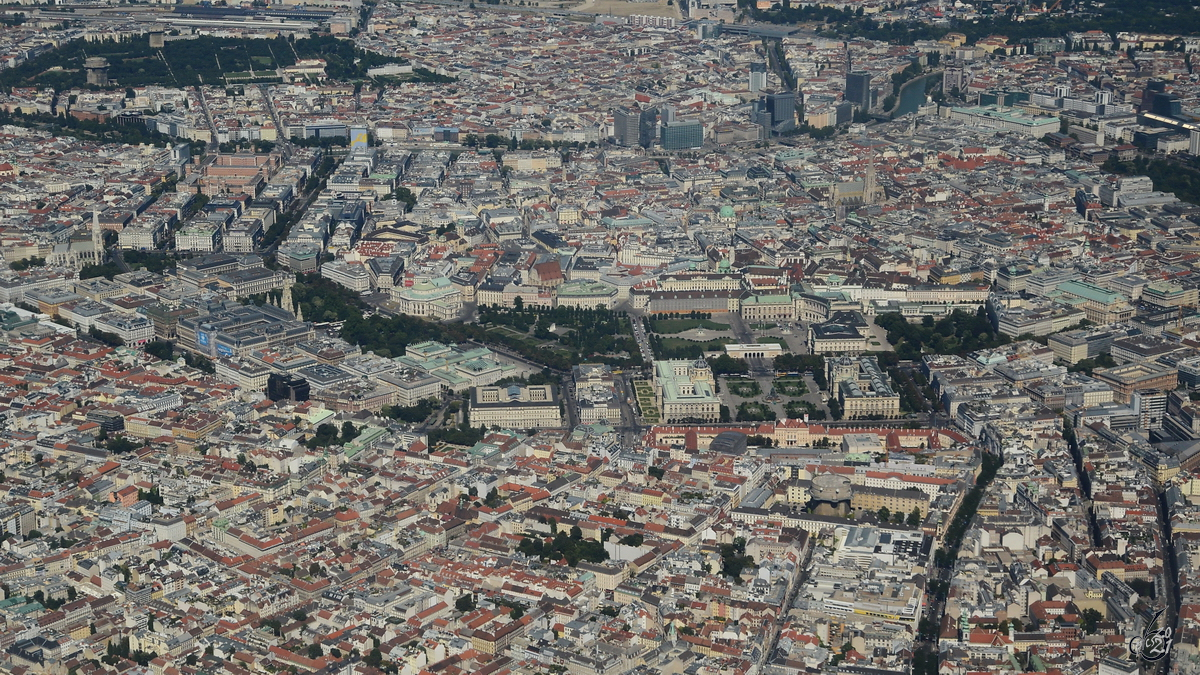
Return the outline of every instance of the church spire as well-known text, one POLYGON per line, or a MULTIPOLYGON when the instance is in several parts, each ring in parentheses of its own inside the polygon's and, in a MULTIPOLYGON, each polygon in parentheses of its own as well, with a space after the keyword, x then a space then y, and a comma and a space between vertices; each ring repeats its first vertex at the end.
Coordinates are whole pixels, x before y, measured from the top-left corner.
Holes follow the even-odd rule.
POLYGON ((92 213, 91 234, 93 247, 94 263, 98 265, 104 264, 104 257, 103 238, 100 225, 99 216, 99 210, 97 206, 92 213))
POLYGON ((874 149, 872 149, 869 156, 865 179, 864 190, 864 202, 869 205, 878 203, 878 191, 876 185, 875 158, 874 149))

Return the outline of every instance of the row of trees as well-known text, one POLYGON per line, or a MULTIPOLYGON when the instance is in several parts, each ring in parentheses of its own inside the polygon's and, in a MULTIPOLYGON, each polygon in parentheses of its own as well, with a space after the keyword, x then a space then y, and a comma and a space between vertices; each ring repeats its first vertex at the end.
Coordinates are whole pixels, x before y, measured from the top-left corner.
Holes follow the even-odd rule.
POLYGON ((482 426, 474 428, 465 420, 456 427, 451 426, 434 429, 428 432, 429 445, 431 449, 442 443, 448 443, 453 445, 472 446, 481 441, 487 436, 488 430, 482 426))
POLYGON ((102 331, 93 326, 89 330, 88 334, 93 338, 111 347, 119 347, 124 345, 123 340, 117 335, 113 333, 102 331))
POLYGON ((828 385, 824 365, 824 357, 817 355, 805 355, 789 353, 778 355, 773 361, 774 369, 780 373, 792 372, 797 373, 803 373, 810 370, 815 383, 820 389, 827 389, 828 385))
POLYGON ((984 453, 981 471, 973 487, 963 500, 943 539, 943 546, 935 552, 935 562, 938 567, 951 568, 956 559, 966 530, 974 516, 985 492, 1003 463, 1003 458, 989 453, 984 453))
MULTIPOLYGON (((386 317, 379 315, 363 317, 360 310, 339 318, 344 321, 340 334, 343 339, 386 358, 404 355, 407 345, 429 340, 445 341, 451 337, 450 332, 445 326, 405 315, 386 317)), ((327 311, 328 304, 322 304, 323 311, 327 311)))
POLYGON ((209 374, 215 374, 215 366, 211 360, 203 356, 194 354, 185 350, 182 355, 185 360, 186 365, 209 374))
POLYGON ((81 280, 102 277, 111 280, 117 275, 122 273, 121 268, 115 263, 106 263, 98 265, 91 265, 93 264, 84 265, 79 274, 81 280))
POLYGON ((130 250, 123 252, 123 257, 127 265, 132 269, 137 269, 141 268, 153 273, 160 274, 176 267, 176 260, 165 253, 160 251, 150 251, 130 250))
POLYGON ((413 406, 395 406, 387 405, 382 408, 381 415, 403 422, 414 423, 418 423, 423 421, 431 415, 433 411, 438 408, 439 402, 435 399, 423 399, 413 406))
POLYGON ((35 256, 34 256, 11 262, 9 266, 13 271, 22 271, 34 267, 40 267, 45 265, 46 260, 47 259, 35 256))
POLYGON ((726 354, 722 354, 717 357, 708 359, 707 361, 714 376, 727 375, 737 375, 749 373, 749 368, 744 359, 736 359, 726 354))
POLYGON ((1114 367, 1118 364, 1108 352, 1099 354, 1095 359, 1083 359, 1068 367, 1068 372, 1081 372, 1089 376, 1091 376, 1095 368, 1109 368, 1114 367))
MULTIPOLYGON (((333 79, 345 81, 365 78, 368 70, 374 68, 390 64, 404 64, 406 60, 358 48, 352 40, 341 39, 330 35, 319 35, 294 41, 295 52, 301 59, 320 58, 326 61, 326 75, 333 79)), ((274 49, 274 53, 278 55, 280 50, 274 49)))
POLYGON ((906 517, 904 513, 898 511, 893 513, 886 507, 881 507, 876 514, 880 523, 886 523, 890 521, 897 524, 904 523, 911 527, 918 527, 921 523, 922 518, 920 509, 915 507, 906 517))
POLYGON ((174 355, 173 343, 161 340, 154 340, 145 344, 143 348, 145 352, 162 360, 171 360, 174 355))

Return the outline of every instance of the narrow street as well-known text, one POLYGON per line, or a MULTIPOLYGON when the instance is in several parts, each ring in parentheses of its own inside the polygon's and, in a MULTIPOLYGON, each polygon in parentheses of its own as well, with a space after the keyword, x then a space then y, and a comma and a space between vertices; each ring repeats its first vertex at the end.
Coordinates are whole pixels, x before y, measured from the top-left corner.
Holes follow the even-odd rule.
POLYGON ((127 273, 131 271, 131 269, 124 259, 123 249, 118 245, 112 247, 112 260, 116 263, 123 273, 127 273))
POLYGON ((205 97, 202 90, 197 89, 197 97, 200 102, 213 139, 211 145, 215 146, 219 144, 219 140, 217 138, 216 127, 205 97))
POLYGON ((790 613, 799 591, 807 581, 811 573, 812 555, 812 547, 810 546, 807 555, 798 567, 798 572, 794 577, 778 616, 772 625, 767 648, 763 650, 762 660, 759 665, 760 669, 770 662, 773 655, 778 647, 779 637, 784 626, 789 621, 790 613))
POLYGON ((642 355, 644 367, 649 368, 654 360, 653 350, 652 350, 642 317, 629 314, 630 319, 634 336, 642 355))
MULTIPOLYGON (((1165 561, 1164 569, 1165 577, 1162 587, 1165 591, 1167 596, 1164 600, 1166 611, 1163 625, 1172 627, 1172 634, 1177 636, 1180 629, 1179 618, 1180 599, 1178 589, 1179 572, 1171 529, 1169 513, 1164 493, 1158 493, 1158 518, 1163 538, 1163 554, 1165 561)), ((1156 664, 1155 671, 1164 675, 1170 672, 1170 665, 1173 651, 1168 650, 1166 657, 1156 664)))
POLYGON ((564 409, 564 423, 568 429, 574 429, 580 422, 575 387, 572 374, 568 372, 562 376, 559 383, 561 399, 564 409))
POLYGON ((623 447, 634 447, 646 428, 640 421, 636 410, 633 405, 634 391, 627 372, 614 378, 614 387, 618 401, 621 419, 615 427, 621 437, 623 447))
POLYGON ((431 428, 440 426, 441 422, 446 411, 449 407, 451 399, 444 399, 441 405, 427 417, 421 423, 415 430, 416 433, 425 433, 431 428))

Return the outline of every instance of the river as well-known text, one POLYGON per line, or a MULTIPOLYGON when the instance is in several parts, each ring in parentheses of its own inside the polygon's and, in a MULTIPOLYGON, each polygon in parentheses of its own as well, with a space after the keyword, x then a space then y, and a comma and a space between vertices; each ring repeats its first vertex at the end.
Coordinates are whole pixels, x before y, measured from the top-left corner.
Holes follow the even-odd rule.
POLYGON ((901 89, 898 104, 894 110, 893 117, 899 117, 905 114, 917 112, 918 108, 925 103, 926 98, 925 94, 927 83, 931 78, 938 78, 942 76, 941 72, 936 72, 931 74, 919 77, 909 81, 901 89))

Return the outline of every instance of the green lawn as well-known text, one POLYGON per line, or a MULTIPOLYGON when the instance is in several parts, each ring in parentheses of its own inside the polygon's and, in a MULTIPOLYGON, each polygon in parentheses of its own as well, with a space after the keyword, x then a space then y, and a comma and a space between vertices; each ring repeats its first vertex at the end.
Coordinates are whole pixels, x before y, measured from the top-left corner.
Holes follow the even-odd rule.
POLYGON ((682 338, 669 338, 662 338, 662 346, 667 350, 698 346, 704 351, 718 351, 726 344, 735 343, 735 339, 724 337, 717 338, 707 341, 702 341, 690 340, 682 338))
POLYGON ((776 379, 773 384, 777 394, 789 396, 801 396, 807 393, 807 387, 802 379, 790 378, 784 379, 776 379))
POLYGON ((790 401, 784 404, 785 413, 789 418, 796 419, 802 418, 807 413, 811 421, 821 421, 827 419, 824 411, 818 410, 814 404, 800 400, 790 401))
POLYGON ((767 421, 776 419, 776 413, 766 404, 754 402, 743 402, 738 406, 737 413, 737 421, 767 421))
POLYGON ((748 379, 731 379, 726 379, 726 386, 731 393, 743 398, 752 398, 762 394, 761 388, 757 381, 748 379))
POLYGON ((487 328, 488 332, 494 332, 516 340, 520 342, 530 349, 548 351, 570 356, 571 352, 563 347, 556 341, 548 341, 535 338, 527 333, 516 330, 508 326, 498 325, 494 325, 487 328))
POLYGON ((521 339, 528 337, 528 333, 516 330, 507 326, 499 325, 501 326, 490 326, 486 329, 490 332, 494 332, 503 334, 521 339))
POLYGON ((715 322, 707 319, 660 319, 651 321, 651 328, 653 332, 661 334, 677 334, 691 329, 700 328, 717 331, 729 330, 729 325, 715 322))
POLYGON ((785 352, 790 351, 787 343, 784 338, 778 337, 760 337, 755 341, 759 344, 779 344, 785 352))
POLYGON ((658 423, 660 420, 660 414, 654 394, 652 383, 646 380, 633 380, 634 394, 637 404, 643 418, 649 423, 658 423))

